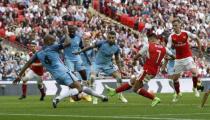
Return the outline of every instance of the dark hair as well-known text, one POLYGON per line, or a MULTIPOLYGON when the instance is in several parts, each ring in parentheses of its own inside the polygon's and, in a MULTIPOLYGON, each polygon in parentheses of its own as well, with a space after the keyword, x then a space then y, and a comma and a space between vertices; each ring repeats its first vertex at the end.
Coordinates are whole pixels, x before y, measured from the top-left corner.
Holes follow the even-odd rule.
POLYGON ((172 21, 172 25, 173 24, 176 22, 177 22, 181 23, 180 19, 175 19, 172 21))
POLYGON ((116 32, 114 31, 109 31, 108 34, 112 35, 116 35, 116 32))
POLYGON ((154 33, 154 29, 153 28, 146 31, 148 32, 146 34, 148 38, 151 37, 156 37, 158 36, 154 33))

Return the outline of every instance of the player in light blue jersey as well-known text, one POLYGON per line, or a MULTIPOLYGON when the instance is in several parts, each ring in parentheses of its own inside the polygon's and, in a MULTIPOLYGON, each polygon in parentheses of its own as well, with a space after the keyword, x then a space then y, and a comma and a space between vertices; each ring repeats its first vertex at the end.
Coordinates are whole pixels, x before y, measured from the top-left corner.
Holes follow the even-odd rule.
MULTIPOLYGON (((75 51, 76 51, 80 50, 83 46, 81 37, 76 34, 76 27, 72 25, 70 26, 68 26, 69 34, 70 39, 71 37, 70 44, 70 45, 64 49, 64 52, 65 64, 71 71, 75 72, 75 73, 80 80, 84 80, 82 81, 85 85, 86 83, 87 78, 86 71, 86 70, 81 57, 80 55, 76 55, 72 53, 75 51)), ((83 95, 85 94, 80 94, 84 100, 88 101, 92 101, 91 96, 83 95)), ((70 98, 70 102, 75 102, 73 101, 75 100, 70 98)))
MULTIPOLYGON (((119 58, 120 51, 119 47, 115 42, 116 37, 116 33, 114 31, 110 31, 108 34, 108 39, 104 41, 101 41, 97 42, 93 45, 85 48, 77 52, 75 52, 75 54, 79 54, 83 52, 87 51, 94 48, 98 48, 98 52, 97 50, 94 66, 94 68, 95 74, 91 76, 92 81, 94 81, 96 73, 97 75, 99 72, 103 72, 108 75, 112 75, 117 81, 117 86, 118 86, 123 83, 122 82, 121 75, 119 71, 121 71, 120 60, 120 56, 119 58), (112 61, 113 56, 114 56, 116 63, 118 67, 118 69, 115 67, 112 61)), ((120 93, 119 98, 122 102, 127 103, 127 101, 125 97, 121 94, 120 93)), ((97 99, 94 99, 93 102, 93 104, 97 104, 97 99)))
POLYGON ((71 71, 75 72, 79 72, 79 73, 82 78, 82 80, 87 80, 87 78, 84 64, 83 63, 80 55, 76 55, 72 53, 75 51, 76 51, 80 50, 82 46, 82 42, 81 37, 80 38, 77 34, 76 36, 76 27, 74 26, 68 26, 69 34, 70 39, 71 37, 70 44, 70 45, 64 49, 64 52, 65 64, 71 71))
POLYGON ((56 108, 59 101, 66 97, 76 95, 81 92, 84 92, 90 95, 101 98, 103 102, 104 101, 108 101, 107 97, 98 94, 91 89, 85 86, 82 87, 80 83, 80 82, 77 81, 78 79, 63 63, 60 58, 59 52, 60 50, 65 48, 65 47, 69 46, 69 38, 67 34, 68 32, 67 28, 65 27, 64 31, 66 38, 63 44, 54 44, 55 40, 55 38, 54 37, 50 35, 46 35, 44 38, 44 45, 45 45, 42 50, 38 51, 24 66, 16 79, 13 83, 15 84, 19 83, 19 82, 25 71, 35 60, 39 59, 42 64, 46 69, 48 71, 49 71, 54 78, 58 84, 63 85, 69 86, 70 89, 63 94, 61 94, 53 99, 53 107, 56 108))

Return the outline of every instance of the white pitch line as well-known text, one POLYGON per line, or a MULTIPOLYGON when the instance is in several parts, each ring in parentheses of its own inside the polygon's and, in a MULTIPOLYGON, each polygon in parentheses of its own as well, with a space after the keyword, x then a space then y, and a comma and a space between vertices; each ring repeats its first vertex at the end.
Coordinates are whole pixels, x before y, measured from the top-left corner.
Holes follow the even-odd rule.
POLYGON ((129 116, 133 116, 131 117, 136 116, 142 116, 146 117, 149 116, 147 117, 154 116, 171 116, 180 115, 178 116, 187 115, 210 115, 210 113, 187 113, 181 114, 177 113, 179 114, 157 114, 143 115, 126 115, 129 116))
MULTIPOLYGON (((122 103, 116 104, 118 103, 107 103, 107 106, 108 105, 112 105, 112 104, 116 106, 114 107, 122 106, 133 105, 134 106, 138 105, 139 106, 150 106, 149 102, 148 104, 142 104, 130 103, 126 104, 122 103)), ((178 104, 175 103, 171 104, 167 103, 165 104, 161 103, 156 106, 172 106, 170 105, 179 106, 193 106, 191 105, 195 106, 199 106, 201 104, 188 104, 176 103, 178 104)), ((14 104, 14 105, 17 104, 23 104, 21 103, 11 103, 7 102, 9 103, 3 102, 5 103, 0 103, 0 105, 3 104, 11 104, 9 105, 14 104)), ((88 104, 85 104, 81 103, 81 105, 85 105, 88 106, 88 104)), ((37 102, 38 103, 32 103, 35 104, 41 104, 37 102)), ((30 103, 23 103, 26 104, 32 104, 30 103)), ((93 104, 89 104, 90 106, 93 104)), ((106 105, 106 104, 102 104, 102 105, 106 105)))
MULTIPOLYGON (((97 116, 81 115, 62 115, 46 114, 16 114, 4 113, 0 113, 0 116, 29 116, 44 117, 67 117, 82 118, 104 118, 119 119, 147 119, 152 120, 150 119, 157 120, 192 120, 192 119, 188 119, 174 118, 165 118, 149 117, 145 117, 129 116, 97 116)), ((193 119, 194 120, 206 120, 204 119, 193 119)))

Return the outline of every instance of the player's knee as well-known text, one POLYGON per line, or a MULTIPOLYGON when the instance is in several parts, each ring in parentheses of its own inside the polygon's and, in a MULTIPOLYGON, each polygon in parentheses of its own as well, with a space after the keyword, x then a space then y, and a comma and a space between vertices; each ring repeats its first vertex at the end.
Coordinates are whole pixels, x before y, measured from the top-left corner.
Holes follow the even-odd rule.
POLYGON ((23 84, 27 84, 27 80, 23 80, 23 84))
POLYGON ((130 79, 130 84, 133 85, 135 84, 136 79, 137 79, 135 75, 132 75, 130 79))

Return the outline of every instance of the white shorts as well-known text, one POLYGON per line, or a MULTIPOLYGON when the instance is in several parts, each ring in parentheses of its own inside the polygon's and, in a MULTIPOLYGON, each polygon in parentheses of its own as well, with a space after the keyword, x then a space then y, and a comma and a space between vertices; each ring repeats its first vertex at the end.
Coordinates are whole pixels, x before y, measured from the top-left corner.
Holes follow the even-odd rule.
POLYGON ((39 83, 42 82, 42 77, 33 72, 30 68, 25 74, 26 75, 22 78, 22 82, 23 81, 35 80, 39 83))
POLYGON ((175 61, 174 72, 175 70, 174 74, 178 74, 184 72, 184 71, 188 71, 193 68, 196 68, 196 65, 192 57, 188 57, 186 58, 180 59, 176 59, 175 61))

